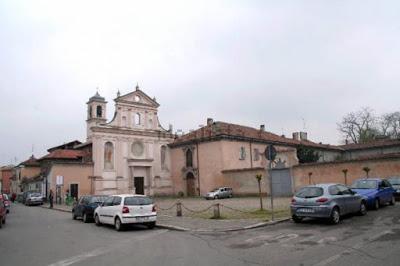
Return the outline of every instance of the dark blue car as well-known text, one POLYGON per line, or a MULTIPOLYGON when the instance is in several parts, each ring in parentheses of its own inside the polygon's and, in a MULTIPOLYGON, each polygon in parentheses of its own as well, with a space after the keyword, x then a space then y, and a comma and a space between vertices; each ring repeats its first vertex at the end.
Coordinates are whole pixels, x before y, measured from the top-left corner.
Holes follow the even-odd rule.
POLYGON ((390 183, 386 179, 374 178, 367 178, 363 179, 359 179, 355 181, 351 187, 352 190, 361 195, 364 196, 367 201, 367 207, 377 210, 379 207, 388 203, 391 205, 395 205, 395 199, 394 195, 395 191, 390 183))
POLYGON ((93 220, 93 214, 95 209, 104 202, 107 197, 108 196, 98 195, 89 195, 85 196, 82 196, 77 203, 73 206, 72 211, 72 217, 74 220, 78 217, 82 217, 83 222, 87 223, 88 222, 92 220, 93 220))

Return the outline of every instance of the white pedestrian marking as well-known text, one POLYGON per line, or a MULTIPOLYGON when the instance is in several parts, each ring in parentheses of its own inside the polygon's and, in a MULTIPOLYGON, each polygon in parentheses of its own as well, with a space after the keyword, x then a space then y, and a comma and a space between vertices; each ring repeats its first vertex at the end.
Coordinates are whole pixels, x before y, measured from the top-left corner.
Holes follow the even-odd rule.
POLYGON ((117 245, 113 245, 112 247, 105 247, 96 249, 92 251, 88 252, 59 261, 49 265, 47 266, 68 266, 87 259, 93 257, 99 256, 112 251, 119 248, 121 245, 124 246, 129 242, 136 241, 141 241, 164 233, 168 231, 169 230, 160 230, 153 233, 151 233, 131 239, 124 241, 119 242, 117 245))

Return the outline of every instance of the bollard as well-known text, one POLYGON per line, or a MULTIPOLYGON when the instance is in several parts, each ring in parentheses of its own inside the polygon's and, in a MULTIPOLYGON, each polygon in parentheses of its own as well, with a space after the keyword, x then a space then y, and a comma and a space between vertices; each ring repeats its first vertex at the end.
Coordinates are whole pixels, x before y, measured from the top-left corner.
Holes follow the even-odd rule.
POLYGON ((177 202, 176 206, 177 208, 177 217, 181 217, 182 215, 182 206, 181 202, 177 202))
POLYGON ((218 203, 214 205, 214 214, 213 218, 215 219, 219 219, 220 217, 220 204, 218 203))

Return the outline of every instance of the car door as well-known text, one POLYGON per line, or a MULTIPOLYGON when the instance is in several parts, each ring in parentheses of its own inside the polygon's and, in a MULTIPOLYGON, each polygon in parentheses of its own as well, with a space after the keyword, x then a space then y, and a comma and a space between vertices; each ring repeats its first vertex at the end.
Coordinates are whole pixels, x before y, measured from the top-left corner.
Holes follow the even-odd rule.
POLYGON ((341 214, 347 214, 353 212, 354 205, 353 200, 354 202, 353 196, 350 190, 351 189, 349 189, 343 185, 338 184, 337 186, 339 190, 340 195, 343 203, 341 214))
POLYGON ((85 197, 81 197, 76 205, 74 209, 74 212, 76 216, 82 216, 82 205, 84 201, 85 197))
POLYGON ((113 220, 111 221, 114 222, 114 218, 122 209, 120 205, 121 205, 122 199, 120 196, 115 196, 113 200, 113 205, 110 212, 111 217, 109 217, 113 220))
POLYGON ((328 188, 328 192, 339 207, 340 209, 340 213, 343 214, 346 212, 346 200, 345 196, 341 190, 338 185, 333 185, 328 188))
POLYGON ((380 203, 383 204, 387 202, 387 191, 385 191, 385 187, 383 182, 382 181, 378 181, 378 185, 377 186, 378 190, 376 196, 377 197, 380 199, 380 203))
POLYGON ((382 184, 385 200, 386 203, 389 203, 391 201, 393 194, 393 190, 390 184, 387 180, 383 179, 385 180, 382 180, 382 184))
POLYGON ((112 224, 112 218, 111 214, 112 210, 114 197, 108 197, 104 202, 102 206, 100 206, 98 211, 100 220, 101 223, 112 224), (111 215, 111 219, 110 217, 111 215))

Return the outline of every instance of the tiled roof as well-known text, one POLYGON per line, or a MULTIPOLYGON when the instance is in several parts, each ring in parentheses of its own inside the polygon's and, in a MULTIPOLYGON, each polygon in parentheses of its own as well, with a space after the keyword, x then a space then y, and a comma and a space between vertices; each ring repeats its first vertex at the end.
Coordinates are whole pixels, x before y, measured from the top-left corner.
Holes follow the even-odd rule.
POLYGON ((222 122, 215 122, 211 125, 208 125, 177 138, 172 144, 172 146, 183 144, 196 140, 201 141, 205 141, 214 139, 219 137, 236 138, 241 138, 252 139, 253 141, 268 142, 276 144, 280 144, 284 145, 295 146, 302 145, 325 149, 341 149, 335 146, 320 144, 314 142, 308 141, 300 141, 285 137, 274 134, 273 133, 245 126, 222 122))
POLYGON ((79 150, 70 150, 62 149, 58 149, 52 151, 48 154, 39 159, 39 161, 44 160, 48 160, 53 159, 57 160, 58 159, 78 159, 82 158, 83 154, 83 152, 79 150))
POLYGON ((73 140, 75 141, 71 141, 67 143, 50 148, 46 151, 51 152, 54 150, 63 149, 70 149, 77 145, 81 144, 81 142, 77 140, 73 140))
POLYGON ((40 166, 40 164, 36 158, 32 155, 29 159, 21 163, 20 164, 20 165, 29 166, 40 166))
POLYGON ((385 147, 392 146, 400 146, 400 139, 386 139, 382 140, 376 140, 369 142, 361 144, 355 144, 355 143, 338 146, 341 148, 345 150, 359 150, 368 149, 385 147))

